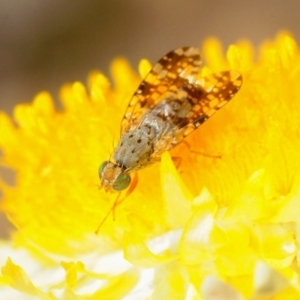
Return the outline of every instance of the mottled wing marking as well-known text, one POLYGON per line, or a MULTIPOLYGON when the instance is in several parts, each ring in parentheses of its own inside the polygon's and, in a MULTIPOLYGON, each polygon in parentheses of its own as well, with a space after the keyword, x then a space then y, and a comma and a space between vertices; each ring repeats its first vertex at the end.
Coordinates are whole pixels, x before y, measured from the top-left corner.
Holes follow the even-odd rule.
MULTIPOLYGON (((155 145, 155 150, 152 157, 156 157, 162 154, 162 152, 169 150, 176 146, 179 143, 188 135, 196 129, 213 115, 217 111, 229 101, 239 90, 242 84, 242 77, 237 71, 225 71, 223 72, 215 73, 211 75, 216 83, 210 90, 205 90, 203 86, 195 83, 188 83, 177 92, 181 94, 184 89, 186 98, 178 97, 174 91, 174 97, 179 100, 188 102, 192 107, 191 111, 184 118, 180 120, 180 123, 174 126, 173 130, 159 140, 155 145)), ((205 84, 205 77, 204 79, 203 78, 205 84)), ((211 78, 209 78, 210 82, 211 78)))
POLYGON ((196 76, 200 72, 201 59, 199 49, 191 47, 183 47, 172 51, 167 54, 158 61, 139 86, 131 100, 124 115, 121 126, 121 134, 135 128, 139 122, 142 116, 147 110, 151 109, 163 98, 168 94, 173 93, 188 82, 194 81, 196 76))

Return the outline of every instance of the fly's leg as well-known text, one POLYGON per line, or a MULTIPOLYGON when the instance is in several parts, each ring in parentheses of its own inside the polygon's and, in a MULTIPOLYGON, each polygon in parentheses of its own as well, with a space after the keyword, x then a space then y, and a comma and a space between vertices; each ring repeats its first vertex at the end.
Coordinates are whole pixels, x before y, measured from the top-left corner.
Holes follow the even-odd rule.
POLYGON ((200 151, 199 151, 192 149, 191 145, 185 140, 183 140, 182 143, 188 148, 190 152, 196 154, 201 155, 205 157, 214 158, 218 158, 218 159, 222 158, 221 154, 211 154, 200 151))
POLYGON ((114 222, 116 218, 115 213, 116 208, 132 193, 137 185, 138 181, 138 177, 135 173, 131 184, 123 198, 120 199, 121 195, 121 193, 118 194, 113 204, 107 213, 101 221, 98 226, 96 230, 95 229, 95 234, 98 234, 101 228, 111 213, 112 213, 114 222))
POLYGON ((133 192, 136 187, 138 183, 138 177, 137 173, 134 173, 132 181, 129 188, 127 189, 126 193, 123 198, 121 198, 118 202, 118 197, 117 199, 114 203, 113 208, 112 206, 113 212, 113 220, 115 220, 115 209, 133 192))
POLYGON ((119 197, 120 197, 120 193, 116 198, 112 206, 104 217, 99 224, 96 230, 95 229, 95 234, 97 235, 102 226, 105 222, 111 213, 113 213, 113 218, 115 221, 115 215, 114 211, 117 205, 119 197))
POLYGON ((179 168, 182 162, 182 157, 173 156, 171 157, 174 164, 176 168, 176 169, 180 169, 179 168))

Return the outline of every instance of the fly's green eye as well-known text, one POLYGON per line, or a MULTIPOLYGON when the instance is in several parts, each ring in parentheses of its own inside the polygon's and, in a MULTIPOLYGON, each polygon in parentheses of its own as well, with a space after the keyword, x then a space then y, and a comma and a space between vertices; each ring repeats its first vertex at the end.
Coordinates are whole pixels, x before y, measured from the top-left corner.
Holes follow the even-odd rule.
POLYGON ((105 167, 108 163, 110 161, 105 161, 101 163, 98 170, 98 174, 101 180, 101 175, 105 167))
POLYGON ((131 179, 129 175, 125 173, 121 173, 117 178, 114 183, 113 185, 113 189, 117 191, 121 191, 125 189, 130 185, 131 179))

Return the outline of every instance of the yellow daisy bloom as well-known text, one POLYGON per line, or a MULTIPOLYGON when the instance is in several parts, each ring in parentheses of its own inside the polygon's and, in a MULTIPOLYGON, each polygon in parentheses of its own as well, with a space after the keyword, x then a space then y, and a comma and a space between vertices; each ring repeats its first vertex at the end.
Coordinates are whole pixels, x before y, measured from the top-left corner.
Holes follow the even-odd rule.
POLYGON ((300 85, 300 55, 298 45, 290 34, 283 32, 274 40, 267 41, 257 50, 246 40, 229 47, 225 57, 219 41, 211 38, 204 43, 202 52, 206 63, 205 71, 237 70, 243 77, 243 86, 235 98, 207 122, 187 138, 190 147, 181 144, 171 151, 163 154, 161 162, 140 171, 138 185, 129 196, 124 195, 122 203, 107 217, 96 236, 95 231, 110 210, 116 195, 98 189, 99 181, 97 174, 99 164, 111 156, 119 135, 119 125, 129 100, 142 78, 152 68, 147 60, 140 62, 140 76, 133 71, 126 60, 119 58, 112 62, 113 87, 103 74, 97 71, 90 73, 87 89, 81 82, 64 85, 61 90, 62 109, 55 108, 51 95, 46 92, 39 93, 31 104, 20 104, 15 107, 13 118, 0 111, 0 148, 3 153, 0 164, 15 171, 16 183, 13 187, 0 178, 0 189, 3 194, 2 209, 17 229, 12 235, 11 241, 2 241, 0 247, 2 271, 0 278, 0 293, 7 299, 117 299, 276 299, 299 299, 300 293, 298 252, 300 201, 300 85), (181 157, 180 164, 176 169, 171 157, 181 157), (190 149, 199 151, 211 155, 200 155, 190 149))

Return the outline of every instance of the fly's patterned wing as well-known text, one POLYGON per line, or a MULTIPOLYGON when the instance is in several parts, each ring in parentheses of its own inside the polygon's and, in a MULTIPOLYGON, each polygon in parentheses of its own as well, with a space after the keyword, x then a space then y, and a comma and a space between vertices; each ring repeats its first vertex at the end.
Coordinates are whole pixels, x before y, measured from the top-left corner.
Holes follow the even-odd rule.
MULTIPOLYGON (((205 90, 204 87, 195 83, 187 83, 175 92, 174 90, 172 97, 181 105, 175 115, 174 113, 173 119, 167 121, 174 124, 172 130, 163 135, 155 145, 155 150, 152 156, 155 157, 160 156, 163 152, 171 149, 179 143, 188 135, 196 129, 213 115, 217 111, 229 101, 239 90, 242 84, 242 77, 237 71, 225 71, 218 73, 212 74, 208 81, 214 80, 215 82, 214 86, 209 90, 205 90)), ((205 77, 203 81, 205 84, 205 77)))
POLYGON ((157 62, 142 82, 133 96, 124 115, 121 126, 121 135, 126 132, 135 128, 139 123, 141 118, 147 110, 151 110, 158 102, 169 94, 175 92, 183 86, 187 84, 187 82, 193 82, 200 69, 201 61, 199 50, 197 48, 189 47, 183 47, 174 50, 168 53, 157 62))

